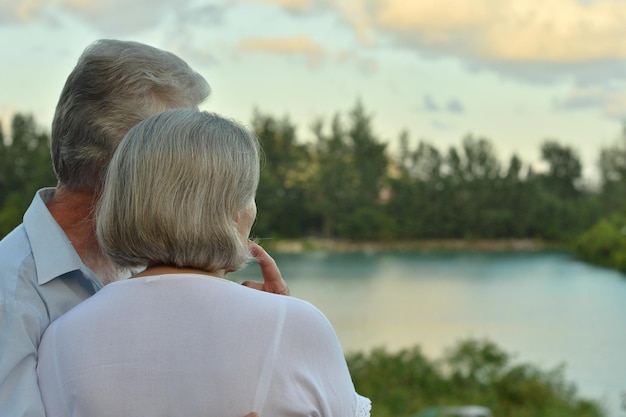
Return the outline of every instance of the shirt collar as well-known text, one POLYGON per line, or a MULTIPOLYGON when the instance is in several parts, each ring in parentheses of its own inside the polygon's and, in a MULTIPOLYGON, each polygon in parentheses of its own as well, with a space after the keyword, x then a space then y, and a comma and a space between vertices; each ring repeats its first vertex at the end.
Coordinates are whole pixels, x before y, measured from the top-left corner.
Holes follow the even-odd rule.
POLYGON ((100 283, 93 273, 82 261, 64 232, 52 216, 45 204, 55 192, 55 188, 45 188, 38 191, 25 214, 23 223, 29 239, 35 264, 39 285, 44 284, 62 275, 72 271, 79 270, 92 281, 100 283))

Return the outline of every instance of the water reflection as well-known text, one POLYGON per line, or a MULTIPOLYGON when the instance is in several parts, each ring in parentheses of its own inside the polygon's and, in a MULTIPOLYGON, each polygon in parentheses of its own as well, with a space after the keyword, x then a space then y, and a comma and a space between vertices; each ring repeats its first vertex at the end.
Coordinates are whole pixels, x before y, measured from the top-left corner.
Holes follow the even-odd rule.
MULTIPOLYGON (((616 272, 583 264, 562 253, 358 253, 311 252, 304 254, 274 254, 293 295, 311 302, 323 311, 330 319, 346 352, 367 350, 382 346, 394 350, 419 344, 427 355, 435 357, 462 338, 488 338, 523 361, 532 362, 546 369, 566 363, 566 377, 576 382, 583 394, 608 401, 612 417, 619 417, 619 394, 626 389, 626 361, 623 353, 626 349, 626 279, 616 272)), ((258 269, 250 267, 236 275, 242 280, 258 274, 258 269)))

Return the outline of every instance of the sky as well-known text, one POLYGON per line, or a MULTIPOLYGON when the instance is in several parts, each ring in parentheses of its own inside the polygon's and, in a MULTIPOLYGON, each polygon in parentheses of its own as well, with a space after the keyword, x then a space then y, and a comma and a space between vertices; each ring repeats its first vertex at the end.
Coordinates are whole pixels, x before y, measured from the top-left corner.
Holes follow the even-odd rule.
POLYGON ((176 53, 207 79, 213 92, 202 108, 250 123, 254 108, 276 117, 288 117, 298 128, 298 136, 303 142, 311 139, 311 123, 320 118, 327 123, 338 113, 347 121, 348 113, 359 100, 371 116, 375 134, 395 151, 401 131, 407 131, 413 147, 422 139, 444 152, 451 146, 458 146, 467 134, 488 139, 494 145, 498 158, 505 166, 513 153, 540 170, 540 144, 551 138, 578 151, 589 180, 597 179, 597 160, 601 149, 618 143, 626 117, 626 0, 115 0, 2 0, 0 7, 0 118, 5 131, 14 112, 31 113, 43 128, 49 129, 56 102, 65 80, 84 48, 95 39, 112 38, 138 41, 176 53))

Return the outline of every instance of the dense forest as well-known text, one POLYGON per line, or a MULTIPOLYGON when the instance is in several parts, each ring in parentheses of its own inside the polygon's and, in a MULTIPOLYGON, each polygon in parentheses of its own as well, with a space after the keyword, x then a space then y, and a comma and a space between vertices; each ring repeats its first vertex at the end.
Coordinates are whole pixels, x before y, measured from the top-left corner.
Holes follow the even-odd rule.
MULTIPOLYGON (((296 126, 286 117, 278 118, 255 110, 250 125, 261 140, 264 152, 261 180, 257 194, 258 218, 252 234, 262 238, 299 238, 310 236, 355 241, 383 241, 390 242, 432 239, 532 239, 571 244, 585 260, 626 269, 626 127, 621 138, 611 147, 599 150, 600 185, 594 189, 587 187, 582 177, 583 167, 578 151, 553 139, 546 139, 538 151, 545 169, 538 171, 514 154, 505 162, 498 159, 495 147, 489 139, 468 134, 456 145, 443 150, 426 141, 412 138, 408 132, 401 133, 395 142, 376 137, 372 117, 358 101, 345 115, 337 114, 329 120, 315 120, 305 138, 298 137, 296 126)), ((38 127, 32 116, 16 113, 7 132, 0 128, 0 237, 21 222, 21 216, 38 187, 55 184, 49 156, 49 133, 38 127)))

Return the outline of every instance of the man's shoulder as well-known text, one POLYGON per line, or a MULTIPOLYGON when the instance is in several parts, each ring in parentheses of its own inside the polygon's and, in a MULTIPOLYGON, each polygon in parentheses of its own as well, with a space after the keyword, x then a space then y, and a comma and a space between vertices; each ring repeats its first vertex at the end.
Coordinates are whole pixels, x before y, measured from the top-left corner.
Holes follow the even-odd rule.
POLYGON ((20 224, 0 241, 0 274, 2 274, 8 269, 15 269, 22 263, 25 258, 32 254, 32 250, 29 239, 23 224, 20 224))
POLYGON ((18 280, 31 280, 36 286, 36 273, 31 246, 23 225, 20 225, 11 232, 0 241, 0 294, 3 301, 14 297, 16 288, 18 284, 18 280))
POLYGON ((0 240, 0 257, 12 250, 14 250, 24 246, 24 244, 28 245, 28 239, 23 224, 20 224, 0 240))
MULTIPOLYGON (((0 240, 0 277, 7 275, 15 275, 26 258, 33 258, 33 249, 31 243, 32 237, 28 234, 27 218, 29 213, 34 213, 31 217, 40 215, 39 213, 45 205, 41 200, 40 194, 45 193, 45 189, 39 191, 35 196, 31 204, 25 214, 25 220, 8 234, 0 240)), ((4 285, 5 278, 0 285, 4 285)), ((38 228, 36 223, 33 227, 38 228)))

